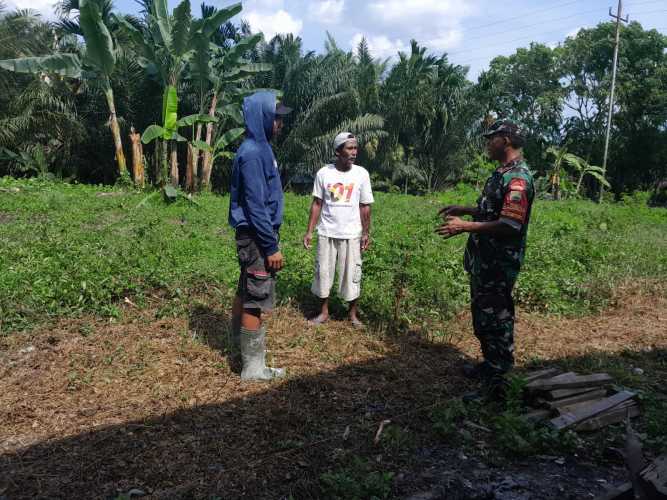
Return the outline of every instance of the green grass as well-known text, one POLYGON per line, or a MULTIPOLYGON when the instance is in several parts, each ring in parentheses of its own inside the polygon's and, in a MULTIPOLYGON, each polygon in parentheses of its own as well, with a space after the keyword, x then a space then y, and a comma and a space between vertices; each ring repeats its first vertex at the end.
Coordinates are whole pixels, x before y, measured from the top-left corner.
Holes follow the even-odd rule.
MULTIPOLYGON (((222 297, 230 297, 238 276, 233 234, 227 223, 228 198, 211 194, 197 197, 198 206, 183 200, 168 205, 156 197, 137 208, 147 194, 121 191, 104 186, 90 186, 4 178, 0 182, 0 332, 5 334, 57 317, 92 313, 114 316, 126 296, 139 305, 152 293, 168 299, 163 314, 178 314, 202 285, 219 291, 222 297), (101 192, 114 192, 119 196, 97 196, 101 192)), ((667 275, 667 210, 647 208, 642 197, 615 204, 598 205, 585 201, 535 202, 526 262, 515 292, 519 303, 527 308, 566 314, 586 312, 603 304, 614 284, 626 279, 647 277, 663 280, 667 275)), ((378 193, 373 210, 373 249, 365 256, 362 309, 369 318, 419 327, 440 323, 468 304, 468 279, 462 269, 463 236, 442 241, 433 233, 439 206, 445 203, 473 203, 477 195, 471 188, 463 187, 428 198, 378 193)), ((279 299, 307 301, 312 277, 313 253, 302 249, 301 240, 308 217, 309 197, 287 194, 282 242, 287 264, 279 279, 279 299)))

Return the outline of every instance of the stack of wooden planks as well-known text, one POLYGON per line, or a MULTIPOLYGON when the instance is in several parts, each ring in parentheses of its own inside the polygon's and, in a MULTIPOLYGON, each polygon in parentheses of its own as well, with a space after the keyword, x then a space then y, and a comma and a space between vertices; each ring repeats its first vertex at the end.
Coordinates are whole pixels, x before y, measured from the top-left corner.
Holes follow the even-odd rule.
POLYGON ((549 425, 558 430, 571 428, 580 431, 592 431, 608 425, 624 421, 628 417, 633 418, 639 415, 639 407, 636 401, 636 394, 629 391, 613 391, 610 387, 613 382, 612 377, 604 373, 582 375, 572 372, 561 373, 556 369, 549 369, 529 373, 526 378, 528 382, 525 387, 526 395, 533 409, 525 415, 526 420, 534 421, 549 420, 549 425))

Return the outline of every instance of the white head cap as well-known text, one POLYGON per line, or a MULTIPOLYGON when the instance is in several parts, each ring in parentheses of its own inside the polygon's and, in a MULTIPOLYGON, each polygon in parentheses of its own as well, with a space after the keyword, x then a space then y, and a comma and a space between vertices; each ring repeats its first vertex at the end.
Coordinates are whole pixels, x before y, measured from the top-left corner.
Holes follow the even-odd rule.
POLYGON ((352 134, 348 132, 340 132, 335 138, 333 142, 334 150, 338 150, 338 148, 344 144, 349 140, 357 138, 352 134))

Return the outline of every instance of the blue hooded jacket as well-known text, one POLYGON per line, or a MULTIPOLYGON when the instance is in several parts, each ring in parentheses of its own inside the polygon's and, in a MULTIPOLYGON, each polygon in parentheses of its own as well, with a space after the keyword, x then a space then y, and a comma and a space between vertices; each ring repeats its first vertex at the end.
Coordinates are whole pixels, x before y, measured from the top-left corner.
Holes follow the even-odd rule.
POLYGON ((243 104, 243 113, 246 126, 246 137, 234 157, 230 195, 229 224, 234 228, 247 227, 256 234, 258 244, 266 256, 271 255, 279 251, 277 233, 282 223, 283 209, 283 192, 276 160, 269 142, 273 134, 273 124, 275 116, 276 100, 274 93, 262 91, 245 98, 243 104))

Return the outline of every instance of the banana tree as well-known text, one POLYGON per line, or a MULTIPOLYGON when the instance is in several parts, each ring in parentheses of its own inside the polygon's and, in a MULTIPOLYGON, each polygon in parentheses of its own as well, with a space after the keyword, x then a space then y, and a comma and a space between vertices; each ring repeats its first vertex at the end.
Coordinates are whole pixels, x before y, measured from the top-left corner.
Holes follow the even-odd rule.
POLYGON ((552 146, 547 149, 547 153, 551 154, 555 157, 552 169, 550 175, 550 180, 554 199, 560 199, 560 184, 565 164, 575 169, 579 175, 575 191, 575 197, 579 194, 584 177, 588 175, 594 178, 604 186, 608 188, 611 186, 604 176, 604 172, 601 167, 591 165, 584 159, 574 154, 567 152, 566 148, 559 148, 552 146))
POLYGON ((175 87, 168 87, 163 97, 162 120, 162 125, 158 125, 154 124, 149 126, 142 135, 141 140, 145 145, 157 140, 161 141, 160 151, 162 172, 160 176, 162 180, 166 179, 166 173, 168 169, 168 150, 166 146, 171 143, 172 147, 172 157, 170 177, 171 182, 174 187, 178 186, 178 163, 173 161, 173 153, 176 149, 176 142, 185 142, 187 139, 178 133, 179 124, 177 117, 177 104, 178 100, 175 87))
POLYGON ((577 170, 579 176, 575 190, 575 196, 579 195, 583 180, 586 175, 588 175, 594 178, 602 185, 608 189, 611 189, 611 185, 604 176, 604 171, 602 167, 591 165, 585 160, 579 156, 571 155, 575 157, 568 163, 577 170))
MULTIPOLYGON (((225 138, 236 135, 236 127, 244 125, 241 109, 242 98, 261 89, 251 88, 238 88, 241 86, 247 86, 247 81, 262 72, 271 71, 272 65, 265 63, 249 63, 240 57, 247 49, 254 47, 258 40, 254 36, 250 39, 242 41, 229 51, 218 50, 219 57, 214 61, 214 72, 212 76, 213 90, 209 115, 218 115, 221 120, 216 131, 213 123, 207 124, 206 143, 214 149, 204 151, 201 179, 201 185, 204 190, 210 189, 210 179, 216 155, 214 144, 218 144, 225 138), (234 127, 229 130, 226 126, 234 127)), ((280 91, 275 94, 281 95, 280 91)))
MULTIPOLYGON (((253 51, 262 39, 262 35, 258 34, 241 38, 232 47, 211 45, 204 33, 198 32, 194 38, 194 52, 190 62, 188 78, 193 82, 198 90, 200 101, 200 114, 204 113, 208 103, 208 116, 219 117, 220 121, 209 121, 206 126, 205 147, 201 148, 196 147, 188 157, 187 177, 191 179, 198 178, 199 150, 203 151, 203 162, 200 185, 205 190, 210 189, 210 180, 213 164, 216 157, 214 144, 226 134, 230 130, 225 130, 227 125, 243 125, 239 87, 247 86, 246 82, 261 72, 270 71, 273 65, 265 63, 252 63, 243 56, 253 51)), ((194 136, 196 145, 201 139, 202 125, 200 122, 194 136)), ((206 11, 207 16, 216 16, 219 11, 211 8, 206 11)))
MULTIPOLYGON (((163 111, 163 125, 150 125, 144 132, 141 139, 144 144, 148 144, 156 140, 183 142, 187 142, 186 138, 177 131, 183 127, 191 127, 191 137, 195 137, 194 128, 196 124, 199 126, 203 123, 216 122, 217 118, 202 114, 189 115, 174 122, 175 114, 169 110, 169 99, 166 99, 163 111)), ((194 139, 188 143, 188 163, 194 148, 202 148, 208 146, 202 141, 194 139)), ((171 182, 174 187, 178 187, 178 172, 171 171, 171 182)), ((186 178, 186 186, 190 186, 195 184, 194 180, 190 176, 190 170, 186 178)), ((162 148, 163 157, 163 165, 167 165, 166 153, 166 149, 162 148)))
POLYGON ((204 152, 205 158, 209 158, 208 162, 205 162, 204 167, 209 166, 209 168, 203 171, 202 182, 206 182, 203 189, 209 189, 210 183, 211 167, 218 158, 225 158, 229 160, 233 158, 234 154, 227 149, 244 135, 245 129, 238 127, 226 131, 219 136, 214 144, 210 145, 203 141, 197 141, 196 146, 204 152))
POLYGON ((565 147, 560 148, 552 146, 547 149, 547 154, 550 154, 554 156, 554 160, 549 175, 549 181, 551 188, 551 192, 554 200, 560 200, 561 196, 561 179, 565 164, 569 164, 576 157, 571 153, 569 153, 565 147))
POLYGON ((175 141, 178 118, 178 85, 188 65, 198 51, 208 52, 211 46, 210 41, 216 30, 229 19, 240 12, 242 8, 240 3, 219 10, 209 17, 201 19, 192 19, 189 0, 181 1, 170 16, 166 0, 153 0, 144 20, 144 26, 139 28, 125 18, 117 18, 134 43, 140 56, 140 62, 149 74, 158 74, 164 88, 163 99, 163 124, 153 126, 150 133, 141 141, 146 142, 159 138, 162 143, 163 170, 167 153, 166 143, 171 143, 171 183, 178 185, 178 170, 175 141), (158 134, 160 127, 162 133, 158 134))
POLYGON ((116 62, 116 50, 112 36, 104 21, 99 3, 95 0, 79 0, 79 22, 85 43, 85 49, 81 55, 72 53, 59 53, 38 57, 27 57, 0 61, 0 67, 18 73, 28 73, 40 75, 47 73, 59 75, 63 77, 77 79, 89 79, 98 82, 104 93, 110 113, 109 123, 115 146, 115 156, 118 168, 118 173, 122 177, 127 175, 126 163, 116 111, 113 91, 109 80, 116 62))

